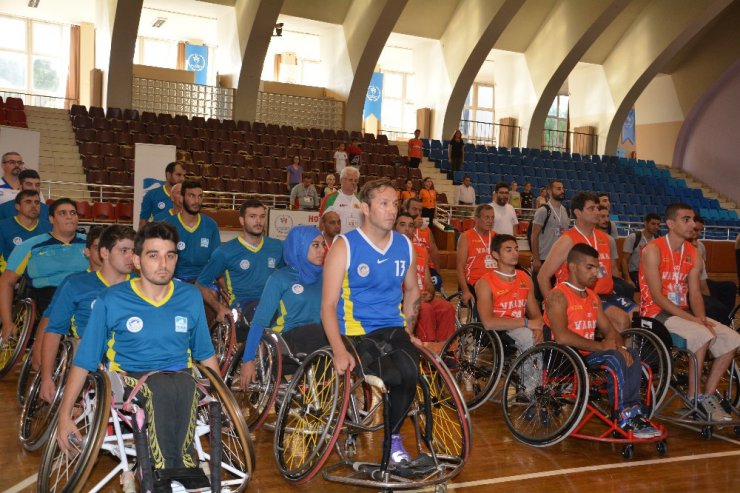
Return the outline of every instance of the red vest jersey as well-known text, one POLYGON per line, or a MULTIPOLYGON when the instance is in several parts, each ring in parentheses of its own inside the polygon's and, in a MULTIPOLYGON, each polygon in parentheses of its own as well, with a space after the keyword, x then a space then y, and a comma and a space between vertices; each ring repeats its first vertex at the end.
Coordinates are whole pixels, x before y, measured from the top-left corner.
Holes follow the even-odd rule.
MULTIPOLYGON (((659 270, 661 281, 661 293, 683 310, 687 310, 689 306, 688 301, 688 275, 695 263, 698 253, 696 248, 688 242, 684 241, 682 248, 675 252, 670 249, 667 235, 652 241, 659 249, 660 259, 659 270)), ((663 310, 654 302, 645 277, 643 263, 641 259, 639 271, 639 279, 641 299, 640 316, 653 317, 663 310)))
POLYGON ((496 233, 491 230, 488 235, 479 235, 475 229, 471 228, 462 233, 467 237, 468 251, 468 255, 465 265, 465 277, 468 284, 474 286, 477 281, 485 274, 493 271, 495 267, 495 261, 490 251, 490 243, 496 233), (487 258, 490 264, 486 266, 487 258))
POLYGON ((431 257, 430 236, 431 232, 429 227, 420 229, 418 227, 415 231, 412 241, 413 244, 422 246, 425 250, 427 255, 427 261, 430 269, 436 267, 432 261, 431 257))
MULTIPOLYGON (((559 284, 553 289, 561 292, 565 295, 567 302, 567 328, 571 331, 586 339, 593 340, 597 322, 598 310, 601 302, 595 292, 588 288, 586 288, 587 297, 580 297, 576 291, 564 284, 559 284)), ((550 321, 546 310, 544 316, 544 323, 550 327, 550 321)))
MULTIPOLYGON (((612 266, 611 251, 609 243, 609 236, 602 231, 595 228, 593 233, 588 239, 574 227, 566 231, 563 235, 572 238, 573 244, 586 243, 598 250, 600 270, 603 274, 596 281, 593 290, 596 294, 604 295, 613 293, 614 288, 614 284, 612 276, 612 266)), ((568 279, 569 273, 567 262, 564 262, 556 272, 556 285, 568 279)))
POLYGON ((531 280, 525 272, 517 269, 515 277, 508 281, 499 276, 494 272, 489 272, 481 278, 489 284, 493 298, 493 306, 494 316, 498 317, 515 318, 524 318, 528 294, 531 288, 531 280))

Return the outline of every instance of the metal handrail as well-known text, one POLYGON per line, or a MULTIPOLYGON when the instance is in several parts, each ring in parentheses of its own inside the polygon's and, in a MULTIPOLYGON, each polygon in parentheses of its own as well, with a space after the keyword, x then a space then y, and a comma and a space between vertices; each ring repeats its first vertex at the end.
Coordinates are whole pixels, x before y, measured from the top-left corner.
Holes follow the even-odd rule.
POLYGON ((577 135, 581 135, 592 139, 591 149, 586 152, 580 153, 589 155, 598 154, 598 135, 569 130, 547 129, 543 129, 542 140, 542 150, 558 150, 567 152, 571 152, 574 147, 573 144, 573 137, 577 135), (548 133, 553 134, 565 134, 564 147, 552 145, 546 145, 545 138, 548 133))
POLYGON ((17 97, 23 100, 24 105, 49 108, 64 109, 66 108, 66 102, 73 104, 77 104, 79 100, 76 98, 70 98, 40 94, 30 93, 5 89, 0 89, 0 95, 5 99, 8 97, 17 97), (42 104, 50 102, 54 104, 42 104))
POLYGON ((521 126, 497 123, 493 123, 470 120, 461 119, 459 128, 463 128, 468 125, 472 125, 476 130, 475 135, 462 135, 466 140, 471 143, 493 146, 497 146, 501 141, 500 132, 502 128, 511 128, 516 134, 516 145, 512 147, 521 147, 521 138, 522 130, 521 126), (498 127, 499 132, 497 140, 496 135, 496 127, 498 127))

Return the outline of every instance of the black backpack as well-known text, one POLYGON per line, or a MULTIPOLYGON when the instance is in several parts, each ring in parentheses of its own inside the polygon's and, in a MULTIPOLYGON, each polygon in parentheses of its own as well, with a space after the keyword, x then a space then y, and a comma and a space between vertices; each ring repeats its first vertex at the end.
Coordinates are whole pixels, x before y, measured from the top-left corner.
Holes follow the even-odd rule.
MULTIPOLYGON (((542 226, 542 230, 544 230, 549 220, 552 213, 552 208, 547 203, 542 206, 546 209, 546 217, 542 226)), ((532 239, 531 241, 533 225, 533 219, 529 224, 527 228, 526 235, 530 247, 530 251, 532 248, 532 239)))

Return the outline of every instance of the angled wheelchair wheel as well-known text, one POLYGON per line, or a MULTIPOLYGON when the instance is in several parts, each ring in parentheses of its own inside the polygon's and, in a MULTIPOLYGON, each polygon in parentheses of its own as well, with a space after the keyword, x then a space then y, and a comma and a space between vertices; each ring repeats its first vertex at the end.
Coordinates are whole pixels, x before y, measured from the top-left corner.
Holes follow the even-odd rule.
POLYGON ((450 372, 440 359, 426 348, 418 348, 420 354, 419 367, 419 379, 425 382, 417 384, 416 395, 416 402, 411 411, 412 415, 418 423, 418 429, 422 442, 430 444, 437 456, 441 458, 458 458, 464 460, 468 458, 471 448, 471 437, 470 420, 467 408, 450 372), (431 423, 428 423, 427 408, 431 411, 431 423), (428 388, 428 399, 424 387, 428 388))
POLYGON ((105 435, 109 417, 111 396, 109 379, 103 372, 97 371, 88 375, 80 395, 73 408, 73 418, 82 437, 81 445, 75 454, 68 455, 58 447, 56 439, 56 428, 52 434, 42 455, 37 482, 37 491, 44 493, 52 492, 68 493, 85 491, 85 484, 94 466, 105 435))
POLYGON ((15 324, 15 328, 11 333, 0 349, 0 380, 10 373, 24 352, 29 340, 35 319, 35 304, 30 298, 17 300, 12 307, 13 312, 12 316, 15 324))
POLYGON ((623 331, 622 336, 627 347, 637 350, 643 365, 643 376, 640 389, 642 400, 651 412, 658 408, 665 397, 669 387, 672 368, 670 352, 659 337, 653 333, 644 329, 633 328, 623 331))
POLYGON ((41 373, 37 373, 31 385, 21 414, 19 432, 19 437, 23 446, 26 450, 33 451, 41 447, 48 439, 53 429, 63 392, 63 387, 68 372, 71 366, 74 351, 72 341, 65 340, 60 343, 52 378, 57 391, 51 404, 40 398, 41 382, 41 373))
POLYGON ((274 450, 277 467, 285 479, 296 484, 302 484, 313 478, 319 471, 329 456, 340 433, 347 410, 351 385, 349 372, 339 376, 333 367, 333 355, 329 349, 321 349, 308 356, 293 376, 280 407, 275 427, 274 450))
POLYGON ((458 291, 446 297, 446 300, 452 303, 455 308, 456 314, 456 326, 459 328, 464 325, 472 323, 476 321, 474 315, 473 308, 469 305, 464 305, 461 298, 462 292, 458 291))
POLYGON ((226 375, 227 370, 229 369, 234 356, 236 341, 235 325, 232 317, 228 317, 225 322, 214 321, 211 325, 210 330, 211 337, 218 363, 222 376, 226 375))
POLYGON ((23 359, 23 363, 20 371, 16 390, 18 402, 21 407, 23 406, 30 387, 34 379, 32 368, 32 356, 30 351, 26 351, 26 354, 23 359))
MULTIPOLYGON (((221 456, 220 467, 221 489, 236 492, 242 492, 246 490, 249 481, 252 477, 255 464, 255 458, 253 446, 242 414, 237 401, 218 375, 208 368, 198 364, 198 369, 203 376, 208 379, 210 390, 210 396, 218 401, 221 405, 221 456)), ((210 423, 209 408, 206 404, 198 408, 198 422, 203 423, 210 423)), ((211 457, 209 449, 208 460, 211 457)), ((209 467, 214 468, 213 463, 209 467)))
POLYGON ((730 327, 737 332, 740 332, 740 304, 737 304, 732 310, 729 318, 730 322, 730 327))
POLYGON ((282 377, 282 355, 279 349, 276 338, 273 334, 267 334, 262 337, 258 346, 255 358, 256 381, 247 388, 242 390, 240 382, 241 372, 241 361, 244 349, 242 344, 231 362, 231 368, 227 373, 225 381, 233 394, 245 419, 250 432, 256 431, 266 420, 276 400, 278 387, 282 377))
POLYGON ((499 380, 503 369, 504 350, 500 339, 496 333, 487 330, 480 324, 466 324, 456 331, 445 344, 441 352, 442 361, 446 364, 456 383, 469 410, 474 409, 488 400, 494 391, 499 380))
POLYGON ((531 446, 543 447, 555 444, 567 437, 582 419, 587 407, 589 384, 585 366, 579 355, 571 348, 552 342, 547 342, 533 347, 524 352, 512 363, 504 383, 502 403, 505 422, 516 439, 531 446))

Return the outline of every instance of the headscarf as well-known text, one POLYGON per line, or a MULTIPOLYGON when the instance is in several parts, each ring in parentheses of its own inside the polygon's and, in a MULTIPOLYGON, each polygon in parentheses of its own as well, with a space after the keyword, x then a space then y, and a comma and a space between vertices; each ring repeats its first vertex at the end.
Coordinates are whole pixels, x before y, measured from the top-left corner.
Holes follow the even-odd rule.
POLYGON ((322 273, 322 266, 313 264, 308 261, 307 257, 309 249, 314 238, 321 235, 320 230, 314 226, 296 226, 291 229, 286 238, 283 245, 283 255, 285 263, 290 267, 297 271, 297 282, 301 284, 312 284, 318 281, 322 273))

